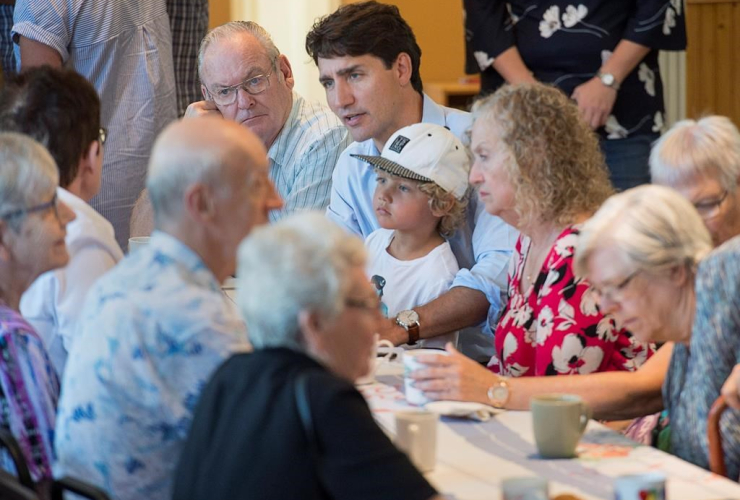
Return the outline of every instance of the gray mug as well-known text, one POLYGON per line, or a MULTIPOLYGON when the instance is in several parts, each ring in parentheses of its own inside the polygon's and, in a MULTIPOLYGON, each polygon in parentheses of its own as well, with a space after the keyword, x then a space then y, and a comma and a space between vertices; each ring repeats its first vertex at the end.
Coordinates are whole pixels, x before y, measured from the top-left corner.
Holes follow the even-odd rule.
POLYGON ((574 458, 577 444, 581 437, 591 416, 591 411, 581 398, 575 395, 561 394, 550 394, 533 397, 530 401, 530 407, 532 414, 534 434, 536 443, 540 456, 547 458, 574 458))

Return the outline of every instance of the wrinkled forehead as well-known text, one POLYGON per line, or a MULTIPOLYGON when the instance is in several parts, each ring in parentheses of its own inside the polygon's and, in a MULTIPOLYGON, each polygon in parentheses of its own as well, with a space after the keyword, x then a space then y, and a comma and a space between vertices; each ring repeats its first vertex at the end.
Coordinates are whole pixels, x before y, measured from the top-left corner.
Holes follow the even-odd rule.
POLYGON ((700 201, 706 198, 718 197, 723 194, 724 190, 719 174, 713 175, 708 172, 704 175, 696 175, 674 180, 673 182, 663 184, 679 192, 684 198, 693 203, 700 201))
POLYGON ((203 77, 207 84, 228 86, 238 83, 245 79, 250 77, 269 73, 273 63, 269 58, 266 48, 254 37, 248 34, 243 33, 226 38, 217 39, 208 46, 204 54, 203 65, 203 77))

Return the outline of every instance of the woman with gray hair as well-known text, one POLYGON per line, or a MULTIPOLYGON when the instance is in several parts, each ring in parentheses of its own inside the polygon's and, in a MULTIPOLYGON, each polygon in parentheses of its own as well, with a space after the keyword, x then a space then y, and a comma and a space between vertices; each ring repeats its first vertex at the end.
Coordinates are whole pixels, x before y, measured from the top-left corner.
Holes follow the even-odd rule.
POLYGON ((354 379, 369 372, 375 333, 381 319, 378 298, 364 271, 366 256, 363 243, 317 213, 305 213, 253 231, 240 247, 238 277, 240 292, 237 301, 247 323, 254 353, 235 355, 219 369, 202 394, 175 478, 174 499, 250 498, 255 499, 356 499, 369 498, 425 500, 436 496, 435 490, 393 445, 375 423, 365 401, 352 385, 354 379))
MULTIPOLYGON (((632 419, 666 409, 670 419, 669 452, 708 469, 706 430, 707 412, 736 361, 740 348, 738 308, 740 296, 740 242, 724 246, 705 258, 712 248, 710 236, 697 212, 687 200, 671 189, 653 185, 635 188, 611 197, 584 226, 576 250, 576 268, 579 274, 588 276, 600 307, 643 341, 667 343, 636 372, 599 373, 581 376, 516 379, 505 381, 461 356, 432 356, 425 360, 429 368, 415 372, 416 384, 429 398, 477 401, 490 404, 489 394, 503 392, 504 408, 527 409, 531 396, 554 392, 578 394, 591 406, 595 418, 609 420, 632 419)), ((740 469, 740 421, 736 413, 730 413, 721 420, 729 477, 736 477, 740 469)))
POLYGON ((740 192, 738 188, 740 180, 740 133, 730 119, 720 116, 709 116, 698 120, 683 120, 678 122, 653 145, 650 157, 651 176, 654 183, 674 188, 694 205, 708 229, 716 246, 740 234, 740 192))
MULTIPOLYGON (((0 246, 0 409, 0 428, 7 428, 18 441, 27 463, 33 480, 38 483, 39 492, 45 492, 52 475, 53 452, 52 448, 59 383, 41 339, 30 324, 23 319, 18 311, 21 296, 41 273, 67 265, 69 257, 65 243, 66 225, 75 218, 70 208, 57 199, 58 172, 53 159, 41 145, 29 137, 14 133, 0 133, 0 246)), ((8 458, 0 454, 0 465, 8 458)))

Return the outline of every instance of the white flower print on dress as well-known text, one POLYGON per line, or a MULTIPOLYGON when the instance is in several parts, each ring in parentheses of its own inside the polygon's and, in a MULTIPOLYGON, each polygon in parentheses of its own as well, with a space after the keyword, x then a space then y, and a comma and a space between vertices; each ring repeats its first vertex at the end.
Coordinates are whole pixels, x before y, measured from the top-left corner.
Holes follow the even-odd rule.
POLYGON ((551 293, 551 289, 552 285, 558 281, 561 276, 558 270, 554 268, 551 268, 548 273, 545 282, 540 290, 539 295, 543 297, 548 295, 551 293))
POLYGON ((680 15, 681 13, 683 0, 670 0, 670 3, 673 8, 676 12, 676 14, 680 15))
POLYGON ((546 305, 541 310, 537 318, 536 339, 536 343, 539 345, 543 345, 552 333, 554 316, 552 309, 546 305))
POLYGON ((624 368, 629 371, 636 371, 647 359, 649 350, 647 346, 639 341, 633 336, 630 339, 630 345, 621 351, 625 358, 624 368))
POLYGON ((638 74, 639 80, 645 84, 645 90, 647 94, 653 97, 656 95, 655 90, 655 73, 645 63, 641 63, 639 67, 638 74))
POLYGON ((490 67, 494 63, 494 58, 490 57, 486 52, 482 51, 475 51, 473 54, 476 60, 481 71, 483 71, 490 67))
POLYGON ((671 31, 676 25, 675 15, 676 15, 675 11, 671 8, 667 8, 666 11, 665 20, 663 24, 663 31, 662 29, 664 35, 670 35, 671 31))
POLYGON ((543 38, 549 38, 562 27, 560 20, 560 11, 558 5, 553 5, 543 14, 543 19, 539 24, 539 29, 540 33, 543 38))
POLYGON ((597 306, 596 298, 594 293, 592 287, 589 286, 582 296, 580 303, 580 309, 581 313, 585 316, 596 316, 599 312, 597 306))
POLYGON ((609 116, 605 125, 605 129, 608 135, 607 136, 608 139, 622 139, 628 137, 628 130, 622 127, 619 123, 614 115, 609 115, 609 116))
POLYGON ((525 302, 522 306, 515 311, 513 319, 513 325, 516 327, 523 327, 531 320, 533 313, 532 309, 530 305, 525 302))
POLYGON ((578 335, 570 334, 565 336, 561 346, 555 346, 552 351, 553 365, 556 371, 560 374, 586 374, 595 372, 599 367, 604 357, 603 350, 598 346, 584 347, 583 341, 578 335))
POLYGON ((601 53, 602 67, 606 62, 612 55, 613 54, 612 51, 606 50, 602 50, 601 53))
POLYGON ((505 375, 515 377, 520 376, 528 371, 528 367, 525 367, 517 363, 507 363, 507 359, 518 350, 518 344, 515 334, 508 333, 504 341, 503 352, 503 358, 500 363, 500 366, 507 366, 503 371, 505 375))
POLYGON ((569 330, 576 324, 575 319, 575 312, 574 307, 570 304, 564 299, 561 299, 558 308, 558 318, 561 320, 557 327, 557 331, 565 331, 569 330))
POLYGON ((578 241, 579 235, 575 233, 571 233, 564 237, 560 238, 556 241, 555 247, 555 251, 557 255, 561 257, 566 258, 573 256, 575 247, 578 241))
POLYGON ((597 326, 597 335, 600 340, 609 342, 613 342, 617 340, 619 332, 616 328, 613 320, 609 317, 604 316, 599 322, 597 326))
POLYGON ((572 5, 568 5, 565 11, 562 16, 563 25, 567 28, 571 28, 580 22, 587 16, 588 10, 586 6, 581 3, 577 8, 572 5))
POLYGON ((652 128, 652 132, 662 133, 662 132, 664 128, 664 122, 662 113, 659 111, 657 111, 654 116, 654 124, 652 128))

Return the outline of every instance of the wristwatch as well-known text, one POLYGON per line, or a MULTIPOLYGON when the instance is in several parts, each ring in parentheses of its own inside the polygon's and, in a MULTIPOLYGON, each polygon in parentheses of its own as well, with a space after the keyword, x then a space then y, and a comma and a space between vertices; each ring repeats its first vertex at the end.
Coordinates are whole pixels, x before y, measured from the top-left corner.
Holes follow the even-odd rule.
POLYGON ((503 409, 509 401, 510 395, 510 391, 508 382, 509 377, 499 376, 497 381, 495 384, 488 388, 487 395, 492 406, 499 409, 503 409))
POLYGON ((398 313, 396 317, 396 323, 407 331, 409 338, 407 345, 415 345, 419 338, 419 328, 420 330, 419 316, 417 312, 413 310, 405 310, 398 313))
POLYGON ((613 74, 609 73, 603 73, 599 71, 596 76, 601 80, 602 84, 615 90, 618 91, 620 87, 619 83, 613 74))

